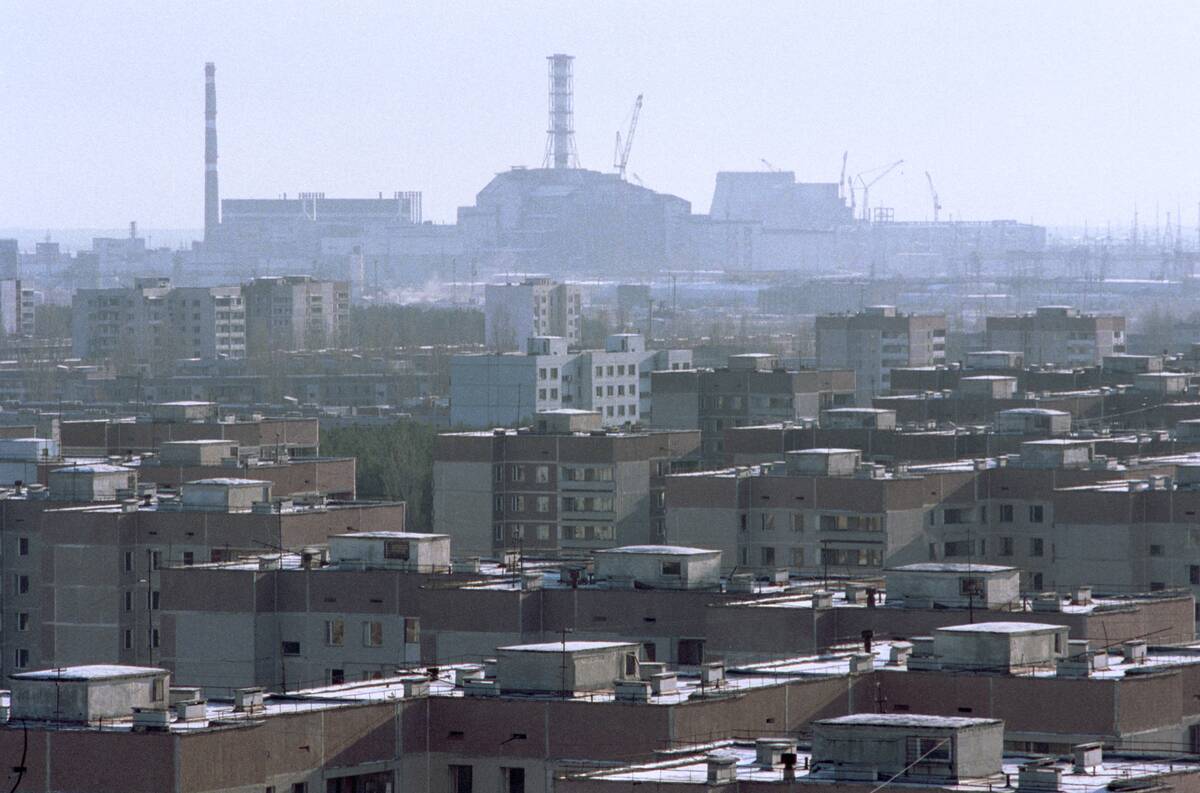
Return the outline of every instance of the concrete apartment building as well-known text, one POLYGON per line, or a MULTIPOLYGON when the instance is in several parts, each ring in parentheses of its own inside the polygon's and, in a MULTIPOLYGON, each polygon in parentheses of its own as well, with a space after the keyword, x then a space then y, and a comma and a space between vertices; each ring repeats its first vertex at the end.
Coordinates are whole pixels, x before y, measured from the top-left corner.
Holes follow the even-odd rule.
POLYGON ((221 415, 217 403, 205 401, 179 401, 153 404, 145 413, 137 415, 119 415, 108 418, 61 421, 59 439, 66 454, 104 456, 155 452, 165 443, 176 441, 222 440, 236 442, 242 453, 264 458, 319 457, 319 419, 304 417, 272 417, 255 414, 240 416, 235 414, 221 415))
POLYGON ((33 291, 23 287, 21 280, 16 278, 2 278, 0 282, 0 329, 7 338, 32 337, 34 332, 35 295, 33 291))
POLYGON ((645 660, 634 642, 569 640, 499 645, 486 664, 461 663, 400 670, 394 675, 271 695, 255 687, 207 699, 184 679, 157 668, 83 666, 39 670, 14 678, 9 720, 0 725, 0 750, 25 759, 23 773, 35 790, 142 791, 314 790, 364 792, 417 789, 438 793, 549 793, 585 780, 598 793, 609 778, 632 789, 667 783, 730 787, 782 790, 808 784, 853 793, 887 782, 916 790, 959 790, 977 785, 1003 791, 1065 791, 1115 782, 1192 791, 1200 781, 1194 750, 1200 706, 1190 694, 1200 676, 1200 656, 1194 647, 1156 647, 1139 640, 1102 648, 1055 625, 1029 620, 945 625, 911 641, 847 641, 823 652, 752 664, 710 662, 683 670, 645 660), (1000 751, 1067 756, 1066 764, 1050 756, 1001 761, 1000 751), (813 735, 811 752, 794 744, 795 733, 813 735), (691 745, 710 753, 695 770, 691 745), (737 759, 739 742, 754 741, 744 760, 737 759), (110 769, 129 763, 120 778, 110 769))
POLYGON ((228 477, 188 482, 169 495, 138 484, 135 471, 112 465, 76 465, 51 473, 49 487, 31 486, 0 500, 0 569, 3 575, 3 630, 0 634, 0 672, 77 663, 155 663, 161 640, 159 569, 167 565, 191 565, 279 548, 296 548, 326 542, 331 535, 345 532, 398 529, 404 524, 404 505, 375 502, 297 502, 273 499, 269 482, 228 477))
POLYGON ((172 287, 168 278, 147 277, 135 279, 133 288, 78 289, 72 298, 72 349, 75 356, 86 359, 127 359, 140 361, 198 356, 240 358, 246 355, 246 312, 240 286, 201 288, 172 287))
POLYGON ((525 354, 485 354, 453 356, 450 375, 451 425, 473 428, 519 425, 529 420, 533 414, 558 409, 594 410, 600 413, 603 426, 610 427, 646 423, 653 405, 652 372, 691 368, 691 352, 684 350, 647 350, 641 334, 616 334, 608 336, 604 350, 569 352, 567 340, 561 337, 529 337, 525 354))
POLYGON ((578 284, 559 283, 547 278, 531 278, 518 283, 486 284, 484 297, 485 341, 487 347, 497 352, 508 352, 524 349, 528 338, 542 336, 558 336, 566 339, 569 346, 579 346, 581 339, 581 289, 578 284))
POLYGON ((1101 364, 1106 357, 1126 352, 1126 324, 1124 316, 1087 314, 1069 306, 1042 306, 1033 313, 1013 316, 990 316, 986 318, 986 343, 989 349, 1020 351, 1026 365, 1059 364, 1069 366, 1092 366, 1101 364))
POLYGON ((350 299, 349 284, 343 281, 325 281, 306 275, 257 277, 242 287, 246 308, 246 333, 247 355, 253 357, 285 350, 311 350, 341 344, 349 325, 350 299))
POLYGON ((530 430, 502 430, 440 434, 434 451, 434 532, 451 535, 460 553, 493 556, 518 547, 529 553, 567 556, 583 554, 595 549, 662 541, 665 477, 679 466, 695 465, 700 439, 698 431, 611 432, 601 429, 598 413, 564 410, 539 414, 530 430))
POLYGON ((492 657, 497 646, 555 641, 570 632, 572 641, 617 641, 637 645, 645 660, 695 666, 717 658, 729 663, 753 663, 820 651, 866 633, 878 637, 924 635, 938 627, 985 621, 1040 621, 1068 629, 1074 637, 1112 644, 1152 635, 1164 642, 1194 642, 1193 599, 1189 594, 1095 595, 1086 586, 1060 599, 1053 611, 1044 597, 1031 604, 1020 597, 1017 568, 982 564, 923 563, 887 570, 882 577, 833 581, 827 589, 813 581, 755 583, 744 573, 721 579, 719 551, 662 545, 621 547, 595 553, 594 564, 555 564, 527 558, 508 565, 447 562, 449 539, 443 536, 366 532, 330 538, 329 549, 283 556, 269 554, 227 562, 164 569, 161 574, 163 642, 158 660, 176 676, 219 696, 249 685, 293 688, 388 675, 399 661, 440 665, 492 657))
POLYGON ((854 374, 848 371, 809 370, 789 371, 782 368, 776 356, 765 354, 730 355, 725 368, 653 372, 650 376, 654 401, 650 425, 664 429, 701 429, 705 464, 719 465, 723 462, 725 429, 813 417, 826 408, 847 404, 854 396, 854 374))
POLYGON ((854 371, 856 382, 855 400, 858 405, 869 407, 871 398, 891 391, 891 369, 918 366, 933 366, 944 363, 947 324, 945 315, 917 315, 898 312, 894 306, 883 305, 870 307, 858 313, 818 315, 815 324, 817 365, 821 368, 839 369, 848 368, 854 371))
POLYGON ((928 475, 895 474, 875 465, 862 463, 861 451, 849 449, 811 449, 786 453, 786 461, 757 467, 679 474, 667 478, 666 542, 721 549, 725 567, 772 576, 778 569, 802 575, 867 575, 879 573, 884 567, 927 560, 926 526, 928 512, 941 504, 974 503, 973 477, 970 472, 932 473, 928 475))

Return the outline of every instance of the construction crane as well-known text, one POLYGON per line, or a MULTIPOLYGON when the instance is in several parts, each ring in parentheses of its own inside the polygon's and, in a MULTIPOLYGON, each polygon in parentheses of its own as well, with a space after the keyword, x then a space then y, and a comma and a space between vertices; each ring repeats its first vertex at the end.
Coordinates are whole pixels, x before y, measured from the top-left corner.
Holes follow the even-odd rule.
POLYGON ((776 167, 770 162, 764 158, 759 158, 762 163, 769 171, 777 173, 780 172, 780 169, 776 167))
POLYGON ((896 168, 903 164, 904 160, 900 159, 888 165, 882 166, 859 173, 855 177, 859 183, 862 194, 862 207, 861 220, 869 220, 869 189, 889 174, 896 168), (868 182, 863 178, 879 173, 868 182))
POLYGON ((636 99, 630 119, 629 127, 622 146, 622 139, 621 132, 617 130, 614 154, 614 167, 617 171, 620 179, 624 180, 627 166, 643 102, 643 95, 639 94, 636 99))
POLYGON ((839 179, 839 198, 843 199, 845 198, 847 158, 848 158, 848 150, 843 153, 843 154, 840 178, 839 179))
POLYGON ((935 223, 939 221, 939 214, 942 207, 931 176, 929 172, 925 170, 925 176, 926 176, 933 205, 933 219, 935 223))

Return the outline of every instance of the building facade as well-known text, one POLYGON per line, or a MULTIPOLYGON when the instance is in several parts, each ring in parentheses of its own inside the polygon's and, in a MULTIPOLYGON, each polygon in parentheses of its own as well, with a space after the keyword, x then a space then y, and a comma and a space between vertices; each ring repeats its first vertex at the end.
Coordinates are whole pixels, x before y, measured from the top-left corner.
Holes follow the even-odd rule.
POLYGON ((986 338, 989 349, 1018 351, 1023 353, 1025 365, 1058 364, 1072 366, 1093 366, 1103 363, 1105 357, 1126 352, 1125 323, 1124 316, 1085 314, 1070 306, 1043 306, 1030 314, 986 317, 986 338))
POLYGON ((485 288, 485 344, 500 353, 523 349, 528 338, 536 336, 558 336, 564 338, 571 347, 579 345, 581 338, 581 289, 577 284, 559 283, 547 278, 534 278, 515 284, 488 284, 485 288))
POLYGON ((891 391, 890 373, 893 368, 920 366, 934 366, 945 362, 946 320, 944 315, 916 315, 897 312, 894 306, 875 306, 858 313, 818 316, 815 323, 817 364, 822 368, 848 368, 854 370, 856 381, 856 401, 861 406, 870 406, 871 397, 891 391))

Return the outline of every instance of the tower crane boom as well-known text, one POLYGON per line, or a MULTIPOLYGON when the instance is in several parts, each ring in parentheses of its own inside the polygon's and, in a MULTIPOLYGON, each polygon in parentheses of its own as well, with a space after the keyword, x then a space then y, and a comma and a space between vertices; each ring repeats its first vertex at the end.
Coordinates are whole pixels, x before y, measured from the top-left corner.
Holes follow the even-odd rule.
POLYGON ((618 130, 616 136, 615 156, 614 165, 620 178, 624 180, 634 138, 643 102, 643 95, 639 94, 636 99, 632 113, 628 130, 625 136, 623 146, 621 134, 618 130))
POLYGON ((933 218, 935 223, 939 221, 939 215, 942 207, 931 176, 929 172, 925 170, 925 176, 926 176, 933 205, 933 218))

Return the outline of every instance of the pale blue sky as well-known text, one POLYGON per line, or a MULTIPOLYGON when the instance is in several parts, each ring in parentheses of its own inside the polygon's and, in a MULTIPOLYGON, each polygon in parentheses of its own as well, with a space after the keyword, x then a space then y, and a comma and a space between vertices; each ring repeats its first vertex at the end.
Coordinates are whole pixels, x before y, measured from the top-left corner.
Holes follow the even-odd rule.
POLYGON ((498 169, 541 162, 546 121, 545 56, 558 51, 575 54, 577 146, 584 166, 610 169, 614 131, 625 122, 637 92, 646 98, 629 168, 649 186, 681 195, 706 212, 717 169, 759 169, 761 157, 808 180, 836 181, 843 150, 849 150, 852 173, 904 157, 907 166, 872 190, 872 203, 896 206, 898 218, 921 219, 931 213, 923 172, 932 171, 946 213, 967 219, 1006 217, 1056 224, 1128 224, 1136 201, 1145 225, 1182 203, 1186 227, 1195 228, 1200 189, 1196 70, 1200 3, 1002 2, 687 2, 427 3, 75 2, 0 0, 0 153, 0 227, 118 227, 134 217, 145 227, 199 227, 202 218, 203 62, 217 61, 222 195, 255 198, 310 189, 347 197, 408 188, 424 191, 427 218, 450 221, 498 169))

